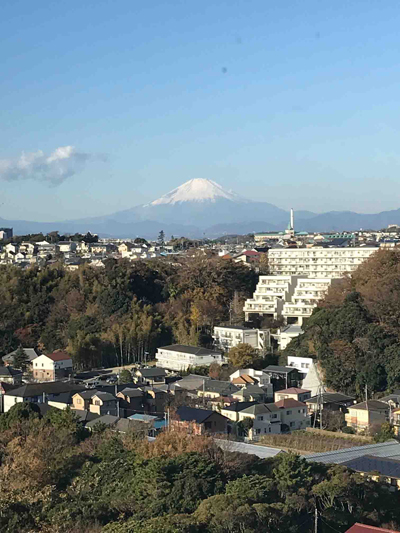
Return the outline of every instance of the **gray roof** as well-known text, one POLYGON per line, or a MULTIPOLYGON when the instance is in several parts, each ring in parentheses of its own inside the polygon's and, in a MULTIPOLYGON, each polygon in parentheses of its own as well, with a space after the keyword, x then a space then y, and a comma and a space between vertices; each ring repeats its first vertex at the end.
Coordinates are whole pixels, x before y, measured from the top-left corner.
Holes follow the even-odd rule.
POLYGON ((281 453, 285 453, 284 451, 278 448, 274 448, 263 446, 254 445, 241 442, 232 441, 219 439, 214 439, 217 445, 222 449, 229 452, 237 452, 255 455, 261 459, 273 457, 281 453))
POLYGON ((385 403, 377 400, 369 400, 366 402, 362 402, 351 406, 351 408, 362 409, 360 410, 379 411, 387 411, 389 410, 389 406, 385 403))
POLYGON ((101 423, 110 426, 114 425, 118 422, 120 418, 119 417, 107 414, 108 415, 101 416, 97 418, 86 423, 86 427, 93 428, 96 424, 101 423))
POLYGON ((82 390, 84 391, 79 391, 76 393, 74 394, 78 394, 84 399, 90 399, 99 391, 95 390, 82 390))
POLYGON ((311 397, 304 401, 307 403, 318 403, 322 399, 322 404, 333 403, 340 403, 347 402, 356 400, 354 397, 348 396, 341 393, 332 392, 334 393, 325 392, 320 395, 320 400, 318 395, 311 397))
POLYGON ((68 382, 56 381, 58 382, 36 383, 30 384, 26 384, 13 390, 6 393, 11 396, 24 397, 30 397, 41 396, 43 393, 48 394, 58 394, 68 392, 76 392, 85 390, 85 388, 81 385, 72 384, 68 382))
POLYGON ((231 394, 236 392, 240 389, 231 383, 232 382, 226 381, 211 380, 207 380, 202 383, 198 390, 201 392, 203 389, 203 383, 204 383, 204 390, 207 392, 213 392, 218 393, 222 395, 231 394))
POLYGON ((308 461, 319 462, 327 464, 341 464, 353 459, 368 455, 376 457, 384 457, 400 459, 400 443, 394 440, 391 440, 383 443, 373 444, 362 446, 357 446, 350 448, 337 450, 329 452, 325 452, 304 456, 308 461))
POLYGON ((267 373, 271 372, 272 373, 282 373, 287 374, 297 370, 295 367, 280 366, 274 365, 270 365, 263 370, 263 371, 267 373))
POLYGON ((140 369, 136 372, 139 373, 145 378, 157 377, 158 376, 164 377, 166 376, 166 372, 164 368, 150 367, 152 368, 148 368, 140 369))
POLYGON ((21 375, 22 373, 22 371, 21 370, 17 370, 9 366, 5 367, 6 366, 0 366, 0 380, 1 378, 1 377, 5 377, 9 378, 17 375, 21 375))
MULTIPOLYGON (((23 348, 24 351, 26 355, 29 359, 29 361, 31 361, 38 356, 38 355, 34 349, 32 348, 23 348)), ((16 350, 12 352, 4 356, 3 355, 3 360, 8 362, 12 360, 17 350, 16 350)))
POLYGON ((139 389, 126 388, 121 391, 120 391, 124 396, 131 397, 142 397, 143 395, 143 391, 140 389, 139 389))
POLYGON ((92 397, 95 395, 99 398, 104 401, 117 401, 117 399, 111 394, 107 392, 96 391, 93 395, 92 393, 92 397))
POLYGON ((174 351, 182 353, 188 353, 194 355, 204 356, 207 355, 220 355, 221 353, 220 351, 212 350, 200 347, 194 346, 174 344, 174 345, 163 346, 158 349, 165 350, 174 351))
POLYGON ((375 457, 370 455, 366 455, 361 457, 349 460, 341 464, 356 471, 365 473, 374 472, 378 472, 384 476, 400 479, 400 460, 389 458, 375 457))
POLYGON ((210 380, 211 378, 207 376, 203 376, 192 374, 189 375, 174 383, 175 387, 187 390, 193 390, 191 391, 198 390, 202 386, 204 381, 210 380))
POLYGON ((241 411, 242 414, 247 414, 255 416, 258 415, 265 413, 269 413, 278 412, 279 408, 275 406, 275 405, 271 403, 272 404, 255 404, 241 411))
POLYGON ((244 410, 253 405, 257 402, 251 401, 245 402, 237 401, 228 406, 223 407, 221 410, 222 411, 239 412, 244 410))

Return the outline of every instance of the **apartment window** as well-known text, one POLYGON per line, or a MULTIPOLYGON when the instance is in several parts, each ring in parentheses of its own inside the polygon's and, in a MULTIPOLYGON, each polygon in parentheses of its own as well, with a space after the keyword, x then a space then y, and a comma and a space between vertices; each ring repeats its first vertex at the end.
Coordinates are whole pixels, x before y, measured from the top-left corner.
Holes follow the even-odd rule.
POLYGON ((292 411, 290 410, 286 412, 287 415, 291 415, 292 413, 292 411))
POLYGON ((295 426, 295 422, 293 421, 291 422, 290 423, 290 427, 294 427, 295 426))
POLYGON ((270 415, 272 419, 273 419, 277 418, 277 414, 274 414, 270 415))

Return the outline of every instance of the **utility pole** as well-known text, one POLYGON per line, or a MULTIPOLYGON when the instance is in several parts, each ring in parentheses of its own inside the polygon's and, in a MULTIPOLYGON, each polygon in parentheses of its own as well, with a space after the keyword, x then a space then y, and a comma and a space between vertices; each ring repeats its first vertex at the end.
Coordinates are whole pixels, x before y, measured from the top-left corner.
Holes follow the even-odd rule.
POLYGON ((315 507, 314 520, 314 533, 318 533, 318 512, 317 507, 315 507))

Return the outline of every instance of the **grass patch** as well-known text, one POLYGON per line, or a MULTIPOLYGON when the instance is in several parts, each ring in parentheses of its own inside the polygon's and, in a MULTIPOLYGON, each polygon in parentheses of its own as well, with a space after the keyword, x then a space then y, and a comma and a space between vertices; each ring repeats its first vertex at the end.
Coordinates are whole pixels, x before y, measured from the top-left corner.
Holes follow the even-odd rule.
POLYGON ((300 451, 303 453, 314 453, 325 452, 365 445, 373 442, 364 438, 359 438, 354 436, 350 439, 339 434, 335 434, 327 435, 325 431, 323 435, 318 433, 300 430, 289 434, 266 435, 262 437, 259 444, 263 445, 289 449, 295 451, 300 451))

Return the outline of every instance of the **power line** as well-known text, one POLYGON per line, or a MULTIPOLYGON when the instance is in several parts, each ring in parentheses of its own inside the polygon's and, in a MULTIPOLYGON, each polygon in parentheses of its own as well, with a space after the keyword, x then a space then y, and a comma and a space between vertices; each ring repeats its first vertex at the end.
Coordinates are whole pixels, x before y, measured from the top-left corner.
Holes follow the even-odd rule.
POLYGON ((321 521, 328 527, 333 531, 335 531, 337 533, 343 533, 333 527, 322 519, 321 515, 320 517, 321 521))

